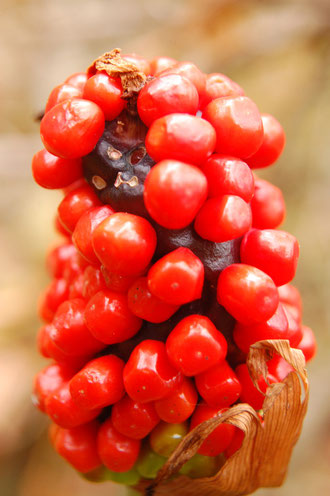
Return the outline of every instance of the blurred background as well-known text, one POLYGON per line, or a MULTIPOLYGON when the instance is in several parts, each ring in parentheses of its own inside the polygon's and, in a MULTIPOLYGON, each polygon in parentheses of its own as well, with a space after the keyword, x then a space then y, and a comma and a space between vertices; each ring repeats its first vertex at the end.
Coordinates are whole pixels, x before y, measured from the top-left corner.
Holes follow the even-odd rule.
POLYGON ((304 323, 314 329, 319 345, 318 357, 309 365, 311 388, 310 405, 302 436, 295 449, 285 485, 279 489, 260 489, 257 496, 330 495, 330 396, 329 392, 330 296, 329 220, 330 202, 330 0, 236 0, 1 0, 0 11, 0 189, 0 495, 5 496, 70 496, 74 493, 80 496, 123 495, 123 488, 112 484, 96 485, 84 481, 52 451, 47 440, 47 420, 31 406, 30 393, 33 376, 46 363, 36 354, 35 337, 39 324, 36 315, 36 304, 39 292, 48 282, 43 262, 47 247, 56 241, 52 221, 60 197, 60 193, 43 190, 34 184, 30 171, 31 156, 42 147, 34 116, 42 110, 50 90, 73 72, 84 70, 98 55, 115 47, 121 47, 124 53, 135 52, 148 57, 163 55, 195 62, 204 72, 223 72, 238 82, 263 112, 273 113, 284 127, 287 135, 287 145, 280 162, 259 174, 282 188, 287 202, 287 218, 283 227, 297 237, 302 246, 298 273, 294 282, 304 297, 304 323))

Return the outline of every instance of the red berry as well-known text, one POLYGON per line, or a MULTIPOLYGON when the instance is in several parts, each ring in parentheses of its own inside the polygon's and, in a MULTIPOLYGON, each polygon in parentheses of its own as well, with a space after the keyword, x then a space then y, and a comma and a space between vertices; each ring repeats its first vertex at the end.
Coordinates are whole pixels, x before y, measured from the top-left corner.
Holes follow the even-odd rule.
POLYGON ((106 120, 111 121, 121 113, 125 106, 125 100, 122 99, 122 87, 120 79, 111 77, 104 73, 97 73, 88 79, 85 86, 83 96, 86 100, 90 100, 99 106, 103 112, 106 120))
POLYGON ((39 300, 38 311, 40 318, 46 322, 51 322, 59 305, 69 298, 69 288, 67 282, 62 278, 54 279, 43 292, 39 300))
POLYGON ((128 394, 134 401, 142 403, 153 401, 163 398, 175 391, 182 379, 181 375, 170 363, 167 356, 164 343, 153 340, 144 340, 133 351, 124 369, 124 382, 125 388, 128 394))
POLYGON ((179 306, 166 303, 155 296, 151 293, 148 287, 148 282, 146 277, 142 277, 137 279, 128 291, 128 306, 133 314, 149 322, 158 323, 166 321, 178 310, 179 306))
POLYGON ((299 254, 299 244, 295 237, 287 232, 275 230, 265 230, 253 229, 244 235, 240 250, 241 259, 242 263, 251 265, 256 267, 263 271, 271 277, 278 287, 290 281, 294 278, 296 270, 299 254))
POLYGON ((255 177, 255 190, 254 195, 251 201, 252 219, 252 226, 261 229, 273 229, 278 227, 283 221, 285 217, 285 204, 283 195, 280 189, 267 181, 255 177))
MULTIPOLYGON (((216 427, 213 431, 204 441, 198 451, 199 454, 209 456, 216 456, 225 451, 230 444, 233 438, 236 427, 230 424, 223 423, 216 427)), ((225 410, 220 411, 216 408, 211 407, 201 402, 197 407, 191 419, 190 429, 192 429, 203 422, 213 417, 220 416, 225 410)))
POLYGON ((208 405, 219 409, 230 406, 238 400, 241 392, 241 385, 236 375, 225 359, 222 362, 196 376, 195 380, 197 389, 200 395, 201 395, 208 405))
POLYGON ((193 220, 206 199, 207 195, 207 181, 203 173, 195 166, 172 160, 164 160, 153 167, 146 178, 144 190, 144 201, 147 209, 152 218, 160 225, 169 229, 180 229, 189 225, 193 220))
POLYGON ((41 411, 45 411, 45 401, 49 395, 55 392, 61 386, 69 380, 74 374, 74 369, 68 365, 60 364, 57 363, 49 365, 41 370, 36 376, 34 380, 33 397, 33 401, 34 405, 38 407, 41 411))
POLYGON ((97 451, 97 434, 99 427, 98 422, 93 421, 83 425, 68 429, 61 428, 57 426, 52 442, 55 450, 59 454, 65 459, 77 470, 82 473, 87 473, 99 467, 102 464, 97 451))
POLYGON ((86 410, 82 409, 73 401, 69 387, 69 382, 65 382, 53 393, 48 396, 45 401, 45 406, 46 412, 55 423, 61 427, 70 429, 86 423, 96 418, 101 413, 101 409, 86 410))
POLYGON ((82 295, 83 287, 83 283, 84 281, 83 276, 83 272, 80 272, 72 281, 70 285, 69 286, 69 291, 68 298, 70 299, 79 298, 83 298, 83 293, 82 295))
POLYGON ((65 352, 58 347, 50 337, 53 331, 53 326, 51 323, 40 328, 37 337, 37 343, 39 351, 41 355, 47 358, 51 358, 55 360, 60 364, 68 365, 73 371, 77 371, 85 364, 89 357, 83 356, 73 356, 65 352))
POLYGON ((286 284, 278 288, 280 300, 283 304, 284 303, 291 305, 295 307, 301 312, 302 310, 302 303, 301 296, 298 289, 292 285, 290 284, 286 284))
POLYGON ((82 299, 77 298, 72 300, 67 300, 59 306, 55 315, 51 332, 50 337, 58 347, 62 349, 66 353, 74 356, 87 355, 92 354, 99 351, 105 347, 105 344, 95 339, 88 329, 84 321, 85 301, 82 299))
POLYGON ((92 208, 83 213, 76 224, 72 237, 72 241, 80 253, 91 263, 97 265, 99 264, 99 260, 96 256, 92 244, 92 234, 100 223, 115 212, 113 210, 109 205, 104 205, 98 207, 92 208))
POLYGON ((141 119, 148 127, 157 119, 166 115, 174 113, 183 113, 195 115, 197 111, 199 99, 197 89, 187 78, 174 74, 162 75, 151 80, 143 87, 138 96, 137 105, 139 115, 141 119))
POLYGON ((64 237, 67 241, 71 241, 71 233, 68 232, 60 222, 58 214, 57 213, 54 219, 54 225, 56 233, 64 237))
POLYGON ((216 139, 216 134, 211 124, 202 118, 192 115, 181 113, 172 113, 154 121, 151 125, 146 138, 146 147, 149 154, 156 162, 165 159, 179 160, 185 162, 197 165, 202 165, 205 161, 214 151, 216 139))
POLYGON ((97 268, 92 266, 87 266, 83 274, 83 278, 82 297, 88 300, 101 290, 107 289, 107 287, 103 276, 101 270, 97 268))
POLYGON ((194 410, 198 399, 198 395, 192 381, 188 379, 184 378, 181 384, 172 394, 155 402, 155 408, 161 420, 162 420, 168 423, 181 423, 190 417, 194 410))
POLYGON ((236 427, 235 430, 234 435, 231 442, 226 450, 224 451, 224 455, 228 458, 241 448, 243 441, 245 437, 244 431, 236 427))
POLYGON ((238 97, 233 97, 218 98, 209 103, 203 111, 203 117, 210 122, 216 131, 217 138, 216 151, 220 153, 229 154, 239 158, 247 158, 256 152, 262 143, 263 135, 263 127, 261 117, 257 107, 253 101, 243 95, 238 97))
POLYGON ((161 72, 167 69, 171 68, 177 64, 177 60, 174 59, 170 57, 164 56, 154 57, 150 62, 150 65, 151 75, 157 75, 161 72))
POLYGON ((59 205, 58 210, 59 219, 62 224, 69 232, 73 232, 77 223, 81 216, 91 208, 101 205, 101 203, 91 187, 87 185, 78 188, 68 193, 59 205))
MULTIPOLYGON (((241 392, 240 397, 241 402, 245 402, 249 404, 256 410, 261 410, 265 397, 265 395, 268 385, 265 380, 262 376, 257 381, 259 389, 261 390, 261 392, 257 389, 253 383, 251 378, 246 364, 240 364, 235 370, 237 376, 241 384, 242 388, 241 392)), ((272 374, 268 373, 267 376, 267 381, 269 384, 278 382, 276 378, 272 374)))
POLYGON ((225 195, 212 198, 206 201, 197 214, 194 225, 195 231, 204 239, 218 243, 228 241, 240 237, 250 229, 252 220, 251 211, 250 207, 243 199, 238 196, 230 195, 225 195))
POLYGON ((208 181, 208 197, 216 197, 224 195, 235 195, 240 197, 248 203, 252 199, 254 191, 254 177, 248 165, 244 162, 236 158, 218 154, 214 154, 207 161, 202 168, 202 170, 208 181))
POLYGON ((125 276, 115 273, 109 271, 105 266, 101 266, 101 271, 106 284, 107 288, 113 291, 121 293, 127 293, 127 292, 133 283, 136 279, 136 275, 134 276, 125 276))
POLYGON ((219 73, 211 73, 206 76, 205 87, 202 93, 200 103, 200 108, 204 109, 206 105, 215 99, 222 97, 229 97, 244 96, 244 90, 235 82, 228 77, 223 74, 219 73))
POLYGON ((199 95, 203 94, 205 86, 205 82, 206 78, 205 74, 201 72, 197 66, 191 62, 187 61, 182 62, 177 62, 174 66, 167 69, 161 72, 159 76, 171 75, 172 74, 177 74, 187 79, 192 82, 198 91, 199 95))
POLYGON ((315 355, 317 350, 317 345, 314 333, 313 333, 312 329, 304 325, 302 327, 302 338, 298 344, 297 343, 297 348, 300 349, 303 353, 307 362, 311 360, 315 355))
POLYGON ((113 344, 122 342, 134 336, 139 330, 142 324, 142 320, 133 314, 129 309, 126 295, 106 289, 97 293, 89 300, 84 314, 86 325, 93 336, 98 340, 108 344, 113 344))
POLYGON ((105 407, 113 404, 120 400, 124 395, 123 374, 124 363, 121 359, 114 355, 106 355, 90 361, 70 380, 70 390, 72 398, 79 407, 85 410, 105 407))
POLYGON ((132 439, 119 433, 113 426, 110 418, 104 422, 99 429, 97 442, 99 455, 104 465, 109 469, 115 472, 125 472, 131 469, 137 460, 140 450, 140 441, 138 440, 132 439))
POLYGON ((181 320, 174 328, 169 335, 166 342, 166 348, 168 356, 172 364, 186 376, 193 376, 199 374, 204 371, 223 361, 227 352, 227 344, 226 340, 222 334, 207 317, 200 315, 191 315, 181 320))
POLYGON ((83 72, 79 72, 71 75, 65 80, 65 84, 66 83, 75 87, 78 88, 83 91, 85 85, 87 80, 87 74, 83 72))
POLYGON ((82 98, 83 94, 82 89, 69 84, 64 83, 64 84, 59 85, 53 89, 49 96, 45 109, 45 114, 52 108, 59 103, 63 102, 69 99, 78 98, 82 98))
POLYGON ((266 321, 274 314, 279 302, 279 297, 277 289, 271 278, 266 274, 257 268, 243 264, 232 264, 224 269, 221 273, 218 280, 217 297, 219 303, 238 321, 246 325, 266 321))
POLYGON ((46 113, 41 122, 40 128, 41 138, 47 150, 51 153, 59 157, 69 159, 78 158, 88 154, 92 151, 102 134, 104 129, 104 116, 102 111, 95 103, 85 100, 76 98, 64 101, 56 105, 46 113))
POLYGON ((121 54, 121 57, 125 60, 132 63, 133 64, 138 68, 140 72, 143 72, 146 76, 150 75, 151 71, 150 63, 149 60, 139 55, 134 53, 129 53, 131 54, 121 54))
POLYGON ((247 162, 251 168, 262 168, 273 164, 278 159, 282 152, 285 144, 285 136, 284 131, 281 125, 272 115, 266 114, 262 114, 262 118, 264 133, 263 141, 257 152, 248 158, 247 162))
POLYGON ((169 253, 157 261, 150 269, 148 273, 148 286, 151 293, 167 303, 174 305, 181 305, 200 298, 202 293, 204 278, 204 267, 199 258, 195 256, 190 249, 181 247, 169 253))
POLYGON ((95 252, 99 259, 111 272, 125 276, 137 275, 144 272, 150 262, 155 250, 157 241, 155 231, 149 222, 143 218, 132 214, 119 212, 112 215, 101 223, 96 229, 93 234, 93 244, 95 252))
POLYGON ((55 247, 48 252, 46 260, 46 266, 48 271, 51 276, 58 279, 63 277, 66 262, 70 260, 76 252, 76 250, 72 243, 68 242, 55 247))
POLYGON ((67 159, 56 157, 44 149, 35 154, 32 160, 32 171, 35 181, 41 186, 48 189, 56 189, 63 188, 69 185, 73 182, 79 179, 82 175, 82 170, 81 159, 67 159))
POLYGON ((274 357, 270 360, 267 363, 268 372, 277 379, 277 380, 282 382, 287 376, 290 372, 294 370, 293 368, 285 359, 278 355, 274 355, 274 357))
POLYGON ((159 422, 159 417, 154 407, 153 403, 139 403, 133 400, 128 395, 112 406, 111 419, 113 425, 117 430, 117 431, 126 436, 133 439, 142 439, 150 433, 159 422))

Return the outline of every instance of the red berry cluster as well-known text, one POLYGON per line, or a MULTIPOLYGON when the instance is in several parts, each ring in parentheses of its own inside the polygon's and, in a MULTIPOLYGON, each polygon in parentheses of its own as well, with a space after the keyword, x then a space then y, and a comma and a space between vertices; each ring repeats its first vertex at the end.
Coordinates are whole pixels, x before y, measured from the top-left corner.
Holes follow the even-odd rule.
MULTIPOLYGON (((222 74, 203 74, 194 64, 160 56, 150 61, 136 55, 125 55, 121 58, 137 67, 149 78, 134 100, 125 99, 122 81, 118 76, 109 75, 106 70, 74 74, 51 92, 41 124, 41 135, 45 148, 33 156, 32 168, 35 181, 44 188, 63 190, 64 197, 58 208, 55 227, 66 240, 47 254, 47 266, 52 280, 39 302, 39 314, 44 323, 38 334, 39 353, 53 361, 35 377, 34 403, 53 420, 50 435, 54 448, 78 470, 90 477, 134 484, 141 478, 152 478, 188 431, 202 422, 221 413, 237 402, 246 402, 259 411, 265 396, 253 385, 245 360, 251 344, 264 339, 288 339, 291 346, 302 350, 307 360, 313 357, 316 346, 312 330, 301 323, 301 302, 298 290, 289 284, 295 274, 300 245, 293 235, 277 229, 284 219, 285 206, 281 190, 267 181, 258 178, 251 170, 272 165, 282 152, 285 140, 282 127, 272 115, 262 114, 238 84, 222 74)), ((214 475, 219 466, 219 454, 231 455, 242 444, 242 432, 226 422, 215 429, 180 472, 195 477, 214 475)), ((268 383, 282 381, 292 368, 278 355, 268 363, 268 383)), ((268 384, 260 377, 258 388, 265 393, 268 384)))

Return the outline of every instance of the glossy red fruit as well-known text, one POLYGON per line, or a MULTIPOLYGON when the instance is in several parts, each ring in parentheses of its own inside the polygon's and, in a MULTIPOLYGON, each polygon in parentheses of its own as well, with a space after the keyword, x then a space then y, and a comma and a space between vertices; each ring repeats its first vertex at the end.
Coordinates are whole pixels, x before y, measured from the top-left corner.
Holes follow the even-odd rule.
POLYGON ((84 88, 83 98, 92 101, 100 107, 104 114, 105 120, 110 121, 112 120, 120 114, 126 105, 125 101, 122 97, 123 90, 120 78, 113 78, 102 72, 103 73, 97 73, 88 79, 84 88))
POLYGON ((65 242, 51 249, 48 253, 46 259, 46 267, 48 272, 50 276, 58 279, 63 278, 64 271, 66 266, 66 263, 73 257, 76 252, 74 245, 70 242, 65 242))
POLYGON ((197 375, 195 379, 197 389, 199 393, 208 405, 219 409, 227 407, 231 405, 237 401, 241 392, 241 386, 238 378, 226 360, 224 360, 211 368, 197 375))
POLYGON ((51 358, 60 364, 68 365, 75 373, 78 370, 89 360, 89 356, 73 356, 65 352, 58 347, 53 341, 50 336, 53 331, 53 324, 47 324, 39 329, 37 336, 37 343, 38 349, 41 355, 47 358, 51 358))
POLYGON ((234 435, 231 442, 224 452, 224 455, 228 458, 241 448, 243 442, 245 437, 244 431, 236 427, 235 430, 234 435))
POLYGON ((87 301, 91 298, 97 293, 102 290, 108 289, 103 276, 101 270, 90 265, 86 267, 86 268, 83 274, 83 280, 82 295, 87 301))
POLYGON ((96 229, 93 234, 93 246, 96 254, 100 260, 110 272, 126 276, 138 275, 144 272, 149 264, 154 253, 157 241, 156 234, 150 223, 144 218, 132 214, 119 212, 112 215, 101 223, 96 229))
POLYGON ((33 395, 33 401, 34 405, 42 411, 45 412, 45 401, 49 395, 53 393, 62 385, 66 382, 71 379, 75 372, 73 368, 68 365, 55 363, 44 367, 36 376, 34 380, 33 395))
POLYGON ((66 83, 64 83, 55 87, 51 92, 48 98, 45 109, 45 114, 52 108, 59 103, 63 102, 69 99, 78 98, 82 98, 83 94, 82 89, 66 83))
POLYGON ((182 382, 172 394, 155 402, 155 408, 161 420, 162 420, 168 423, 179 423, 183 422, 190 417, 195 409, 198 398, 197 392, 191 380, 184 378, 182 382))
POLYGON ((115 212, 109 205, 102 205, 104 206, 95 207, 88 210, 79 218, 72 235, 72 241, 82 256, 92 264, 97 265, 100 263, 98 258, 95 254, 92 243, 92 234, 100 223, 115 212))
POLYGON ((204 109, 206 105, 215 99, 222 97, 229 97, 244 96, 244 90, 235 82, 228 77, 223 74, 219 73, 213 73, 206 75, 205 86, 204 90, 201 95, 200 104, 200 108, 204 109))
POLYGON ((171 252, 160 259, 151 267, 148 273, 148 287, 152 294, 169 304, 176 305, 181 305, 200 298, 202 293, 204 278, 204 266, 200 259, 189 249, 181 247, 171 252))
POLYGON ((248 203, 252 199, 254 191, 254 177, 248 165, 244 162, 236 158, 224 155, 217 154, 213 154, 202 167, 202 170, 208 181, 208 197, 215 197, 225 195, 235 195, 240 197, 248 203))
POLYGON ((169 304, 161 300, 151 293, 148 287, 148 281, 146 277, 142 277, 137 279, 128 291, 128 306, 133 314, 149 322, 158 323, 166 321, 178 310, 179 306, 169 304))
POLYGON ((263 138, 263 128, 261 116, 257 107, 254 102, 247 97, 242 96, 232 97, 218 98, 210 102, 203 111, 203 117, 210 122, 216 131, 217 138, 216 149, 217 152, 231 155, 243 159, 248 157, 255 153, 261 145, 263 138))
POLYGON ((195 115, 197 111, 199 99, 197 90, 193 84, 187 79, 175 74, 161 75, 151 80, 143 87, 139 93, 137 103, 138 112, 141 119, 148 127, 157 119, 166 115, 174 113, 183 113, 195 115))
POLYGON ((255 177, 255 190, 254 195, 251 201, 252 219, 252 226, 261 229, 273 229, 279 227, 284 220, 286 211, 283 195, 279 188, 265 180, 255 177))
POLYGON ((283 303, 288 304, 295 307, 301 312, 302 310, 302 301, 301 296, 299 291, 296 287, 291 284, 286 284, 278 288, 280 300, 283 303))
POLYGON ((224 195, 208 199, 199 211, 196 217, 194 225, 195 231, 204 239, 218 243, 228 241, 240 237, 250 229, 252 220, 251 210, 249 204, 244 201, 241 197, 232 195, 224 195))
POLYGON ((83 214, 93 207, 101 206, 101 203, 91 187, 87 185, 73 190, 67 194, 59 205, 58 210, 59 219, 62 224, 69 232, 73 232, 78 221, 83 214))
POLYGON ((241 402, 245 402, 249 404, 256 410, 261 410, 265 397, 265 395, 268 385, 274 383, 278 382, 276 377, 269 373, 267 375, 267 383, 262 376, 258 379, 257 383, 260 391, 255 387, 251 378, 246 364, 240 364, 235 370, 237 376, 240 381, 242 388, 240 398, 241 402))
POLYGON ((251 168, 263 168, 271 165, 280 157, 285 145, 285 133, 280 123, 270 114, 261 114, 264 132, 263 140, 261 145, 257 152, 248 158, 247 162, 251 168))
POLYGON ((112 407, 111 416, 111 420, 117 431, 126 436, 133 439, 144 439, 154 428, 158 424, 160 420, 153 403, 139 403, 133 400, 128 396, 126 395, 112 407))
POLYGON ((41 138, 46 149, 51 153, 59 157, 69 159, 78 158, 88 154, 92 151, 102 134, 104 130, 105 121, 103 112, 95 103, 85 100, 76 98, 64 101, 56 105, 46 113, 41 122, 40 128, 41 138))
POLYGON ((277 310, 270 319, 264 322, 249 325, 245 325, 240 323, 236 323, 233 334, 234 340, 239 348, 245 353, 249 352, 249 347, 254 343, 262 340, 273 339, 288 339, 291 347, 296 347, 296 346, 301 338, 301 330, 299 325, 291 318, 289 326, 288 318, 288 314, 286 314, 281 304, 279 304, 277 310))
POLYGON ((262 230, 256 229, 251 229, 244 237, 240 249, 241 263, 248 264, 254 266, 263 271, 271 277, 278 287, 289 282, 294 278, 296 270, 299 254, 299 245, 297 239, 292 235, 283 231, 266 229, 262 230))
POLYGON ((197 167, 181 162, 173 160, 165 160, 160 162, 151 169, 146 179, 144 189, 144 202, 147 209, 152 218, 160 225, 169 229, 180 229, 189 225, 193 220, 206 199, 207 195, 207 181, 205 176, 197 167))
POLYGON ((215 149, 216 137, 215 130, 209 122, 197 116, 181 113, 172 113, 154 121, 151 125, 146 138, 146 148, 149 154, 156 162, 167 159, 179 160, 190 164, 201 165, 209 158, 215 149))
POLYGON ((193 376, 211 368, 224 360, 227 352, 227 341, 223 335, 214 325, 208 317, 200 315, 190 315, 181 320, 174 328, 169 335, 166 342, 166 350, 171 363, 186 376, 193 376))
POLYGON ((136 275, 131 276, 127 275, 125 276, 109 271, 105 266, 101 266, 101 271, 106 284, 107 288, 113 291, 121 293, 127 293, 127 292, 133 283, 136 279, 136 275))
POLYGON ((68 77, 65 81, 65 83, 66 83, 82 90, 83 91, 85 85, 87 80, 87 74, 83 72, 76 72, 78 73, 74 73, 68 77))
POLYGON ((268 372, 273 376, 279 381, 282 382, 287 376, 290 372, 294 370, 293 368, 285 359, 278 355, 274 355, 274 357, 270 360, 267 363, 268 372))
POLYGON ((54 279, 47 287, 40 296, 38 304, 38 312, 39 316, 43 321, 47 322, 51 322, 59 305, 69 298, 69 288, 67 283, 65 279, 60 278, 58 279, 54 279))
POLYGON ((99 422, 93 421, 83 425, 70 429, 66 429, 56 426, 56 430, 52 440, 52 443, 56 452, 69 462, 75 469, 82 473, 87 473, 99 467, 102 463, 97 451, 97 435, 99 427, 99 422))
MULTIPOLYGON (((199 454, 209 456, 216 456, 225 451, 230 444, 233 438, 235 430, 235 426, 223 423, 216 427, 213 431, 204 441, 198 451, 199 454)), ((197 407, 191 419, 190 430, 205 421, 216 416, 221 416, 222 412, 226 411, 226 409, 220 411, 216 408, 211 407, 202 402, 197 407)))
POLYGON ((168 359, 164 343, 150 339, 143 341, 137 345, 131 354, 129 359, 125 366, 123 375, 125 388, 128 394, 134 401, 142 403, 153 401, 163 398, 175 391, 182 380, 182 376, 171 364, 168 359))
POLYGON ((106 355, 95 359, 87 363, 70 381, 70 389, 71 395, 76 404, 83 409, 89 409, 102 408, 115 403, 121 399, 125 392, 123 382, 123 373, 124 363, 121 359, 114 355, 106 355))
POLYGON ((97 293, 89 300, 84 313, 85 322, 90 332, 95 338, 103 343, 110 344, 120 343, 134 336, 139 330, 142 324, 142 320, 133 314, 129 309, 126 295, 106 289, 97 293))
POLYGON ((177 74, 187 79, 192 82, 198 91, 199 95, 203 94, 205 86, 205 82, 206 78, 205 74, 201 72, 199 68, 193 63, 188 61, 178 62, 173 66, 163 71, 158 75, 160 76, 173 74, 177 74))
POLYGON ((101 413, 101 409, 85 410, 81 409, 73 400, 69 388, 69 382, 65 382, 53 393, 48 396, 45 401, 45 410, 48 415, 55 423, 61 427, 70 429, 86 423, 96 418, 101 413))
POLYGON ((121 54, 121 57, 127 61, 131 62, 133 64, 142 72, 146 75, 150 75, 151 71, 150 62, 148 59, 141 56, 135 53, 131 53, 127 54, 121 54))
POLYGON ((314 333, 313 333, 312 329, 307 326, 303 325, 302 328, 302 338, 296 347, 302 351, 304 355, 307 362, 311 360, 315 355, 317 350, 317 345, 314 333))
POLYGON ((66 159, 57 157, 44 149, 35 154, 32 160, 32 173, 35 180, 42 187, 49 189, 56 189, 63 188, 69 185, 73 182, 79 179, 82 175, 82 168, 81 159, 66 159))
POLYGON ((106 467, 111 470, 119 473, 126 472, 132 468, 137 460, 140 450, 140 441, 138 440, 132 439, 119 433, 113 426, 110 418, 104 422, 99 429, 97 443, 99 456, 106 467))
POLYGON ((224 269, 221 273, 218 280, 217 295, 217 299, 236 320, 246 325, 261 322, 267 321, 275 312, 279 302, 278 290, 270 277, 259 269, 245 264, 232 264, 224 269))
POLYGON ((94 338, 88 329, 84 321, 84 314, 86 303, 83 299, 77 298, 78 299, 68 300, 61 304, 57 310, 53 322, 50 337, 58 347, 66 353, 74 356, 89 355, 101 350, 105 347, 105 344, 94 338))
POLYGON ((68 282, 69 286, 76 281, 78 276, 82 274, 88 264, 88 262, 75 250, 72 256, 65 262, 63 272, 63 278, 68 282))
POLYGON ((156 75, 163 71, 172 67, 176 65, 178 61, 170 57, 164 56, 154 57, 150 62, 150 65, 151 75, 156 75))

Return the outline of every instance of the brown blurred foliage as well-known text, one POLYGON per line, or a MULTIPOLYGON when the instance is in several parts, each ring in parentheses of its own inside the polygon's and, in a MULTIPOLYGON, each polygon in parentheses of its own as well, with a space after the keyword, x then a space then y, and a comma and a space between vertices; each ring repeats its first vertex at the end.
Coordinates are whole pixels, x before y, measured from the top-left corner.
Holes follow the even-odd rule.
POLYGON ((302 436, 295 450, 286 484, 281 489, 258 490, 258 496, 330 494, 330 404, 328 382, 330 371, 329 359, 330 289, 329 251, 330 237, 329 221, 330 199, 330 0, 56 0, 2 0, 0 6, 0 56, 1 66, 0 89, 0 324, 0 495, 5 496, 68 496, 74 492, 80 496, 121 495, 125 490, 109 483, 95 486, 80 479, 48 446, 46 431, 47 422, 31 405, 30 392, 33 375, 45 363, 36 355, 35 336, 39 323, 36 316, 36 303, 40 290, 47 282, 43 259, 48 245, 56 241, 52 221, 60 194, 42 190, 33 183, 30 173, 31 157, 41 146, 34 117, 43 107, 50 90, 73 72, 85 69, 100 53, 118 46, 125 52, 136 52, 148 57, 167 55, 182 60, 191 60, 206 72, 223 72, 237 81, 264 112, 273 113, 284 126, 287 136, 287 147, 278 164, 260 174, 281 187, 285 195, 288 213, 284 228, 297 236, 301 244, 301 256, 296 282, 304 298, 304 321, 314 329, 319 343, 318 357, 310 364, 311 401, 302 436))

